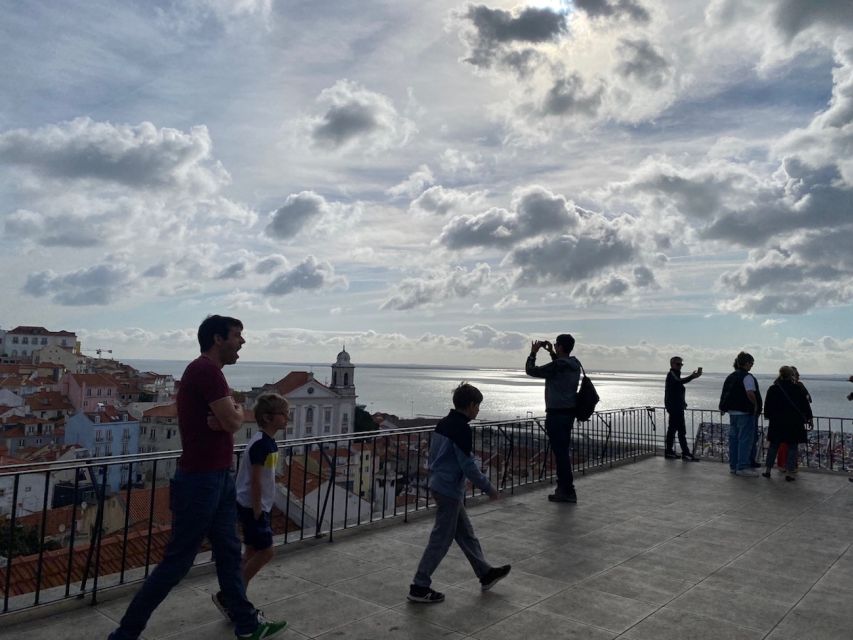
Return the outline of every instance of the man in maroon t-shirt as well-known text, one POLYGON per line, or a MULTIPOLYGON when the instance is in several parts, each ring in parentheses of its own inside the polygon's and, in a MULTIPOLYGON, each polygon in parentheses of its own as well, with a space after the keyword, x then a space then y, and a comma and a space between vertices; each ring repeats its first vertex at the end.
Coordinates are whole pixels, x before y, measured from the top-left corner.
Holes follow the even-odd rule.
POLYGON ((190 569, 205 537, 210 541, 214 554, 222 600, 213 602, 234 622, 236 637, 254 640, 270 638, 284 630, 286 622, 264 621, 247 598, 241 572, 241 548, 236 529, 236 495, 234 481, 230 471, 233 452, 233 433, 243 426, 243 409, 234 401, 222 371, 223 366, 236 363, 243 342, 241 322, 234 318, 213 315, 203 321, 198 332, 201 355, 187 366, 182 377, 177 397, 179 426, 183 450, 170 489, 170 502, 173 515, 172 534, 163 559, 147 579, 130 604, 118 628, 109 636, 110 640, 137 640, 153 612, 190 569))

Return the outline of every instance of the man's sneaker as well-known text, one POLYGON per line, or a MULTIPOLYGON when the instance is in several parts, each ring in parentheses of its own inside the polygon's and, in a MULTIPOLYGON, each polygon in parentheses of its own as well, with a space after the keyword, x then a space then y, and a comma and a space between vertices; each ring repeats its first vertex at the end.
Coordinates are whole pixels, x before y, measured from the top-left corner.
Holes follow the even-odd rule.
POLYGON ((758 471, 752 468, 747 468, 743 469, 739 469, 736 474, 739 476, 754 477, 758 477, 759 475, 758 471))
POLYGON ((761 474, 761 475, 766 478, 771 478, 771 473, 770 471, 766 471, 761 474))
POLYGON ((409 601, 417 603, 425 603, 430 604, 443 602, 445 598, 444 594, 441 593, 434 590, 429 587, 420 587, 415 585, 411 585, 407 598, 409 601))
POLYGON ((663 456, 667 459, 678 459, 680 456, 676 453, 673 451, 666 451, 663 456))
POLYGON ((700 459, 693 454, 683 454, 681 457, 683 461, 688 462, 698 462, 700 459))
POLYGON ((792 475, 786 475, 785 478, 785 480, 789 482, 794 481, 796 481, 796 477, 792 475))
POLYGON ((263 640, 274 637, 280 633, 284 632, 287 626, 287 622, 283 621, 279 622, 274 622, 268 621, 260 624, 253 633, 244 635, 235 633, 236 637, 242 640, 263 640))
POLYGON ((221 591, 211 594, 212 601, 216 607, 225 618, 233 622, 233 619, 225 603, 223 595, 221 591))
POLYGON ((509 574, 511 569, 511 565, 505 565, 500 567, 496 567, 489 570, 486 575, 480 579, 482 592, 490 589, 498 582, 509 574))

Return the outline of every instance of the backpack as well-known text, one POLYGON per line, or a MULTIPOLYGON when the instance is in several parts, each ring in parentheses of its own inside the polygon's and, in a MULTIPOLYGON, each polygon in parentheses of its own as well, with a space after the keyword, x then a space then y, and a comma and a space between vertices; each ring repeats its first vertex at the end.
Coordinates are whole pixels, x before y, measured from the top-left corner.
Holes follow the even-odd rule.
POLYGON ((591 379, 586 374, 581 364, 581 370, 583 375, 579 390, 576 396, 576 419, 579 421, 586 421, 591 417, 600 398, 591 379))

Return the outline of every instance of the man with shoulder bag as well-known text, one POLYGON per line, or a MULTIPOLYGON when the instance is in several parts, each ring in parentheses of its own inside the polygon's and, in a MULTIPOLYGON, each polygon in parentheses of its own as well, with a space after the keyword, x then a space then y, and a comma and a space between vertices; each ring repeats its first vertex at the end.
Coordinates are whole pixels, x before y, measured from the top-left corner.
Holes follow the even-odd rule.
POLYGON ((759 477, 752 460, 757 436, 757 418, 762 412, 762 399, 756 378, 750 372, 755 360, 751 354, 741 351, 734 361, 734 370, 725 380, 720 399, 719 408, 722 413, 728 413, 730 417, 729 440, 729 455, 730 473, 741 476, 759 477))
POLYGON ((551 502, 577 503, 577 497, 573 481, 571 454, 571 434, 577 411, 577 393, 582 367, 578 359, 570 355, 576 341, 570 334, 561 334, 556 337, 553 347, 549 341, 539 340, 532 342, 531 351, 526 362, 526 375, 545 379, 545 395, 546 413, 545 428, 555 457, 557 480, 557 489, 548 498, 551 502), (552 361, 541 366, 536 366, 536 356, 540 348, 545 348, 551 356, 552 361))

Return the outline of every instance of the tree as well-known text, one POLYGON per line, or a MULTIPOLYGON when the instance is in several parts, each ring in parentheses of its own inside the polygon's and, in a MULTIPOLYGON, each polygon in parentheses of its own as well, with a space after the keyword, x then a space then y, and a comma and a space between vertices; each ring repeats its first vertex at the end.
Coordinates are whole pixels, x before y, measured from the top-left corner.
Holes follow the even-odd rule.
POLYGON ((355 410, 354 427, 355 432, 375 431, 378 429, 378 425, 373 420, 370 414, 365 409, 365 405, 357 405, 355 410))
MULTIPOLYGON (((22 525, 16 522, 12 535, 11 556, 23 556, 37 554, 40 548, 39 539, 39 530, 37 526, 26 528, 22 525)), ((11 554, 9 552, 10 522, 5 517, 0 520, 0 557, 7 557, 11 554)), ((45 544, 45 549, 49 549, 58 548, 58 544, 49 542, 45 544)))

